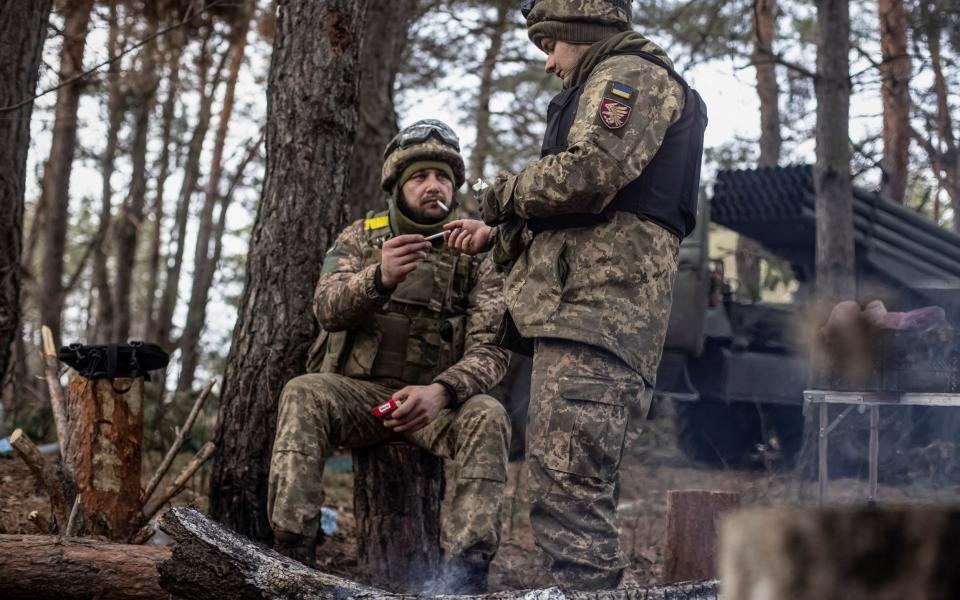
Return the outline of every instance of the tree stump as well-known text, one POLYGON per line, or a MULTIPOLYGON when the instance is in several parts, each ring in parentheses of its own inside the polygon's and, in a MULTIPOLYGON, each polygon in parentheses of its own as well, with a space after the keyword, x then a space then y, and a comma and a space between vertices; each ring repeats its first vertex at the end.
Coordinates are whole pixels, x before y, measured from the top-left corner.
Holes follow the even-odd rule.
POLYGON ((102 535, 114 541, 127 541, 136 531, 133 524, 139 512, 141 473, 141 453, 143 434, 143 379, 127 380, 115 380, 118 390, 130 384, 129 390, 122 394, 116 392, 108 379, 90 380, 75 374, 70 379, 68 394, 69 430, 70 443, 66 453, 68 464, 72 467, 85 519, 84 531, 89 535, 102 535))
POLYGON ((357 529, 358 563, 365 570, 369 583, 381 588, 399 592, 416 592, 437 573, 441 557, 440 537, 441 527, 441 507, 445 484, 442 460, 406 442, 390 442, 385 444, 353 451, 354 487, 354 509, 357 529))
POLYGON ((740 496, 735 493, 716 491, 694 490, 684 491, 672 490, 668 492, 664 583, 716 579, 718 526, 719 516, 736 510, 740 504, 740 496))
POLYGON ((956 570, 956 558, 960 549, 960 508, 919 505, 914 507, 798 509, 758 510, 740 513, 724 520, 721 529, 721 576, 724 599, 777 600, 887 600, 901 599, 924 600, 960 598, 960 570, 956 570))

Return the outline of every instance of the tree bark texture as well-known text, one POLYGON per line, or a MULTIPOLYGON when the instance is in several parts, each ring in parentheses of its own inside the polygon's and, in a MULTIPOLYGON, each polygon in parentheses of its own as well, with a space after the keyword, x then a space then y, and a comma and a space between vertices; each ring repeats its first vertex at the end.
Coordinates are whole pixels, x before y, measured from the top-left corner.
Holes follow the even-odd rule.
MULTIPOLYGON (((132 524, 140 512, 141 453, 143 434, 143 378, 136 378, 127 393, 117 394, 108 379, 90 380, 75 374, 69 383, 70 442, 67 452, 67 462, 72 467, 84 514, 86 533, 102 535, 117 541, 127 541, 136 531, 132 524)), ((119 389, 130 381, 117 379, 115 383, 119 389)))
POLYGON ((48 600, 97 598, 103 600, 167 600, 171 595, 160 587, 157 565, 172 554, 170 548, 114 544, 86 538, 63 539, 58 537, 38 535, 0 535, 0 596, 7 600, 48 600))
MULTIPOLYGON (((180 29, 170 33, 170 42, 166 50, 166 60, 169 70, 167 78, 167 89, 161 113, 160 134, 161 149, 156 166, 156 185, 153 208, 153 224, 148 261, 148 267, 146 301, 144 310, 143 339, 152 342, 164 342, 155 336, 155 313, 160 279, 163 223, 165 213, 164 198, 166 182, 170 172, 171 153, 170 148, 176 105, 180 88, 180 80, 181 56, 184 36, 180 29)), ((154 431, 162 421, 162 411, 157 411, 161 419, 155 419, 154 431)))
MULTIPOLYGON (((113 318, 114 310, 112 292, 107 266, 106 242, 110 229, 112 217, 112 190, 111 179, 114 172, 120 129, 122 125, 125 108, 125 101, 121 86, 120 62, 110 63, 107 74, 108 103, 107 110, 108 115, 106 144, 101 159, 102 184, 101 189, 101 211, 92 264, 92 284, 96 294, 94 327, 87 334, 88 343, 107 343, 116 341, 113 329, 113 318)), ((108 54, 111 59, 117 57, 120 51, 118 13, 117 2, 110 2, 108 45, 108 54)))
POLYGON ((235 91, 246 46, 246 36, 251 15, 244 11, 244 16, 239 20, 231 34, 229 50, 229 69, 219 119, 205 192, 204 204, 201 212, 195 250, 193 278, 185 325, 180 338, 181 360, 181 372, 177 392, 184 393, 191 391, 200 352, 200 336, 204 326, 209 293, 216 267, 216 253, 211 244, 218 245, 219 240, 215 240, 214 210, 221 201, 220 187, 223 170, 223 154, 234 104, 235 91))
POLYGON ((358 563, 365 571, 369 584, 396 592, 415 592, 437 574, 441 558, 440 536, 441 526, 441 510, 445 480, 442 460, 408 443, 396 442, 353 451, 354 479, 354 512, 357 530, 357 549, 358 563))
POLYGON ((345 221, 350 222, 362 217, 369 211, 379 212, 386 208, 385 195, 380 186, 384 148, 398 131, 397 117, 394 106, 394 92, 396 77, 401 65, 408 38, 410 24, 417 11, 418 0, 379 0, 369 3, 367 25, 360 53, 360 83, 362 91, 359 99, 358 114, 359 118, 354 153, 348 171, 346 188, 352 192, 345 205, 345 221))
MULTIPOLYGON (((161 584, 166 590, 184 599, 209 600, 228 598, 235 600, 282 598, 293 600, 323 599, 404 600, 450 598, 446 596, 409 595, 395 594, 317 571, 252 542, 208 519, 193 509, 175 508, 162 515, 161 528, 176 539, 177 544, 170 559, 160 564, 161 584)), ((531 599, 547 600, 717 600, 717 581, 690 584, 593 592, 569 592, 558 589, 510 591, 476 596, 458 596, 462 599, 513 600, 531 599)))
MULTIPOLYGON (((18 109, 0 112, 0 383, 4 382, 6 373, 13 363, 15 343, 19 336, 22 240, 26 163, 30 137, 30 122, 33 106, 31 102, 18 109)), ((12 106, 34 95, 39 73, 38 69, 51 7, 51 0, 3 0, 0 4, 0 56, 6 57, 0 63, 0 107, 12 106)))
MULTIPOLYGON (((779 100, 779 88, 776 76, 776 64, 773 52, 773 41, 776 34, 777 0, 753 0, 753 41, 752 60, 755 66, 757 79, 756 88, 760 104, 760 153, 757 163, 757 167, 776 167, 779 161, 782 143, 780 127, 779 100)), ((759 302, 761 298, 761 258, 764 253, 762 246, 753 240, 740 236, 737 241, 736 256, 737 277, 740 284, 739 293, 740 301, 759 302)))
POLYGON ((907 48, 907 22, 903 0, 878 0, 878 7, 883 61, 880 68, 882 77, 883 127, 884 150, 881 162, 883 174, 881 192, 896 202, 903 203, 907 184, 908 168, 908 153, 910 137, 910 111, 909 82, 911 74, 911 63, 907 48))
MULTIPOLYGON (((69 184, 77 137, 77 113, 84 82, 79 80, 58 89, 50 153, 44 171, 40 204, 46 205, 46 214, 42 229, 43 251, 40 296, 37 300, 40 310, 41 323, 50 326, 59 345, 61 317, 64 299, 63 281, 65 248, 69 210, 69 184)), ((82 72, 83 55, 93 0, 68 0, 64 6, 64 20, 63 43, 60 58, 60 76, 64 81, 82 72)))
POLYGON ((697 490, 684 491, 672 490, 668 492, 664 579, 668 583, 714 579, 717 575, 716 571, 718 547, 719 517, 739 509, 740 497, 737 493, 697 490))
POLYGON ((207 80, 213 58, 207 47, 211 31, 208 27, 203 45, 204 50, 198 63, 198 85, 203 91, 200 99, 196 123, 191 138, 184 163, 184 171, 178 198, 173 234, 167 253, 167 265, 164 285, 151 339, 168 349, 172 346, 171 336, 173 315, 177 304, 179 283, 186 243, 186 235, 192 197, 197 187, 199 176, 200 160, 206 135, 209 128, 213 100, 221 78, 223 63, 221 62, 215 67, 211 80, 207 80))
POLYGON ((939 141, 938 145, 927 143, 927 150, 940 183, 950 198, 954 214, 953 224, 956 231, 960 231, 960 192, 960 152, 954 132, 949 100, 950 92, 944 73, 941 40, 943 25, 940 4, 935 0, 925 0, 920 2, 921 11, 934 78, 933 88, 937 108, 936 113, 936 130, 939 141))
POLYGON ((850 92, 849 63, 850 33, 849 0, 817 0, 817 77, 815 83, 817 103, 815 184, 816 196, 816 271, 818 295, 829 302, 853 298, 855 294, 852 195, 850 168, 851 153, 849 139, 849 100, 850 92))
MULTIPOLYGON (((141 55, 140 68, 134 76, 134 126, 131 147, 132 172, 129 193, 125 201, 116 229, 116 253, 117 273, 115 289, 115 319, 113 327, 116 342, 122 343, 128 340, 130 332, 133 277, 136 270, 137 249, 145 208, 147 185, 147 164, 146 157, 150 118, 153 108, 159 79, 156 70, 157 42, 154 40, 146 44, 141 55)), ((156 31, 157 23, 148 16, 147 38, 156 31)))
POLYGON ((282 386, 293 377, 304 372, 307 352, 318 331, 312 312, 312 299, 324 252, 334 238, 343 213, 347 164, 351 159, 357 123, 359 53, 366 24, 366 0, 294 1, 280 4, 268 87, 267 148, 266 180, 252 234, 246 269, 247 277, 226 368, 215 440, 218 450, 214 457, 210 499, 213 517, 241 533, 262 541, 272 537, 266 514, 267 475, 276 425, 277 404, 282 386))
POLYGON ((960 511, 954 507, 915 506, 911 507, 800 509, 756 510, 738 514, 724 521, 721 531, 721 574, 724 598, 749 598, 753 600, 891 600, 897 599, 928 600, 960 597, 960 572, 955 568, 960 536, 960 511))

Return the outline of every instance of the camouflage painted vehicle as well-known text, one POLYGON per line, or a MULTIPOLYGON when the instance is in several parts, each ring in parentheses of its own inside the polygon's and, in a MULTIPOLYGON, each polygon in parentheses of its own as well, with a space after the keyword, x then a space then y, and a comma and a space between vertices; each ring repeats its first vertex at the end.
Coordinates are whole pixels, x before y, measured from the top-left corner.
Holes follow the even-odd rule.
MULTIPOLYGON (((801 319, 815 279, 815 200, 810 166, 719 172, 709 203, 702 203, 701 225, 714 222, 758 242, 771 254, 789 263, 800 288, 792 304, 744 303, 736 297, 720 266, 708 259, 708 227, 701 226, 681 245, 681 260, 674 294, 673 309, 657 383, 659 397, 673 399, 678 441, 685 454, 697 460, 726 465, 755 462, 759 457, 789 461, 798 450, 802 439, 802 392, 808 384, 809 348, 803 343, 804 329, 812 326, 801 319)), ((854 189, 854 209, 857 289, 861 298, 881 298, 890 310, 906 310, 933 304, 944 307, 952 324, 960 323, 960 235, 940 227, 922 215, 865 190, 854 189)), ((914 435, 936 435, 928 428, 915 428, 914 435)))

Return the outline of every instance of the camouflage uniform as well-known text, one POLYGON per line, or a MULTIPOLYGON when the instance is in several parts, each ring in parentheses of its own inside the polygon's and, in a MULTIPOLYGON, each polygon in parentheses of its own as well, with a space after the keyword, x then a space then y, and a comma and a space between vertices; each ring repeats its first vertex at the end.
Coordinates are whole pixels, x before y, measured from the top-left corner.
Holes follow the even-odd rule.
MULTIPOLYGON (((610 219, 591 226, 543 230, 534 236, 524 225, 532 220, 560 215, 601 213, 617 192, 637 178, 656 153, 669 126, 678 120, 684 106, 684 90, 662 68, 634 55, 608 55, 620 47, 640 48, 668 60, 661 49, 632 31, 595 43, 581 60, 573 82, 584 84, 566 150, 540 159, 516 175, 500 175, 482 203, 486 221, 496 223, 494 253, 498 263, 511 265, 505 288, 506 305, 521 337, 535 339, 532 389, 527 436, 527 460, 531 523, 537 545, 545 552, 555 582, 569 588, 606 589, 618 586, 626 563, 618 541, 615 486, 626 439, 636 433, 648 410, 668 320, 679 249, 679 238, 653 222, 627 212, 612 212, 610 219), (621 127, 601 112, 609 98, 615 84, 634 94, 621 127)), ((541 0, 528 17, 528 26, 545 15, 616 10, 605 0, 541 0)))
POLYGON ((449 558, 487 564, 499 545, 501 500, 506 477, 509 422, 501 404, 483 393, 498 382, 505 370, 509 354, 491 343, 502 308, 502 281, 489 259, 453 254, 436 243, 423 261, 392 293, 380 294, 374 281, 383 241, 391 234, 390 217, 385 213, 348 225, 326 256, 314 301, 314 310, 323 330, 311 352, 310 374, 292 379, 283 390, 269 478, 268 513, 275 532, 313 538, 316 534, 323 497, 321 482, 324 460, 336 447, 356 448, 379 443, 396 436, 370 410, 404 386, 442 382, 453 396, 451 405, 426 427, 399 437, 457 464, 457 479, 453 489, 452 508, 444 526, 444 541, 449 558))

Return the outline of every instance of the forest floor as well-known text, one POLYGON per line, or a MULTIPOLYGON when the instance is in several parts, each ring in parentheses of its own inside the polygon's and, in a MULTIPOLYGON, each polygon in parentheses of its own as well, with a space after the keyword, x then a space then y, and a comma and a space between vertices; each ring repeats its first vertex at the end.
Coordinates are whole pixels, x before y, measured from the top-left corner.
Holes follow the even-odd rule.
MULTIPOLYGON (((622 547, 630 564, 629 572, 639 584, 660 584, 663 571, 667 494, 669 490, 702 489, 740 493, 742 507, 808 504, 815 502, 816 480, 796 477, 793 470, 742 470, 714 468, 688 461, 676 447, 670 412, 668 406, 650 425, 638 444, 622 461, 619 511, 622 547)), ((516 490, 523 488, 522 463, 511 463, 504 509, 503 529, 500 550, 491 568, 490 584, 493 590, 540 587, 544 573, 537 554, 529 524, 527 509, 516 490)), ((327 506, 338 512, 337 529, 318 550, 318 569, 362 581, 355 557, 355 529, 352 504, 352 477, 349 452, 331 457, 324 475, 327 506)), ((48 511, 47 499, 36 487, 28 470, 16 459, 0 457, 0 533, 35 533, 26 518, 31 510, 48 511)), ((960 497, 960 486, 914 477, 891 484, 881 484, 879 495, 883 503, 955 501, 960 497)), ((830 483, 831 501, 839 503, 855 503, 865 499, 866 483, 863 479, 832 479, 830 483)), ((202 510, 206 508, 207 467, 176 500, 176 504, 191 504, 202 510)), ((159 457, 150 456, 146 462, 159 462, 159 457)), ((145 467, 145 481, 153 471, 145 467)))

